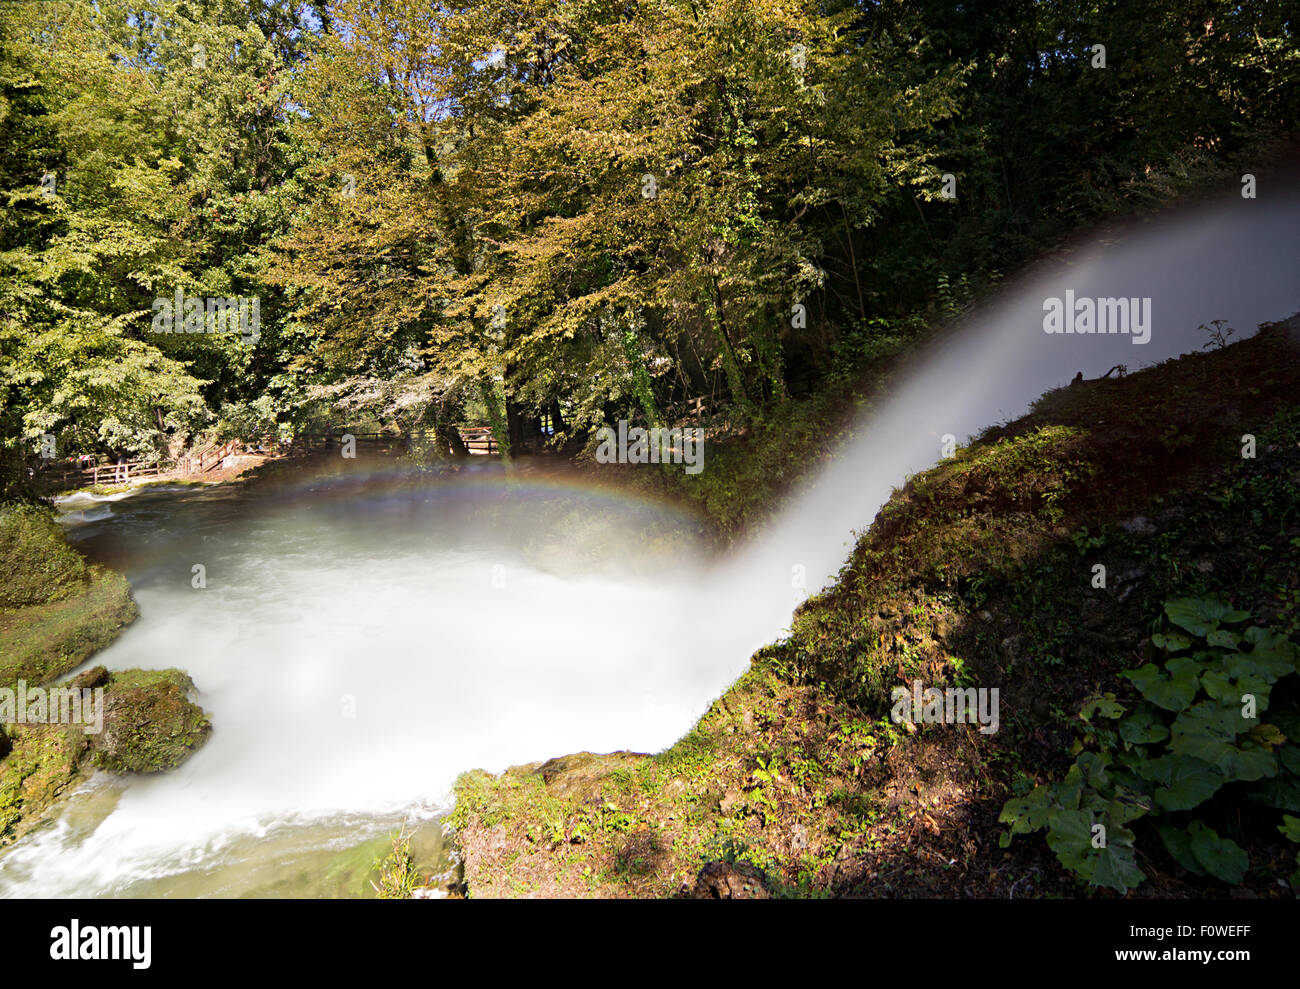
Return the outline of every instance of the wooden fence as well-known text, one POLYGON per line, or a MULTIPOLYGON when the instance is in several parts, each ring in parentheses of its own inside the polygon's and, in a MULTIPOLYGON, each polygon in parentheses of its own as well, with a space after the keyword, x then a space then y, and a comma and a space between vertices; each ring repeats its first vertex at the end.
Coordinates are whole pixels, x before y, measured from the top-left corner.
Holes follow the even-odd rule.
POLYGON ((182 458, 178 463, 178 467, 184 472, 202 474, 212 470, 222 463, 227 457, 237 453, 241 446, 239 440, 230 440, 223 444, 210 446, 182 458))
POLYGON ((125 484, 137 479, 159 475, 166 470, 160 460, 152 460, 78 467, 67 465, 49 468, 38 472, 36 476, 39 488, 51 491, 64 490, 100 484, 125 484))
POLYGON ((174 463, 157 459, 80 466, 66 463, 37 470, 35 477, 38 488, 50 492, 74 489, 94 485, 122 485, 144 478, 161 476, 174 470, 181 473, 202 475, 216 469, 226 458, 239 452, 242 445, 237 439, 218 445, 212 445, 183 457, 174 463))
MULTIPOLYGON (((406 449, 418 443, 437 440, 433 429, 421 429, 403 433, 345 430, 301 435, 289 444, 287 449, 288 455, 303 455, 341 449, 344 436, 351 436, 356 447, 364 447, 377 451, 390 452, 394 450, 406 449)), ((470 453, 476 455, 494 455, 498 453, 498 446, 490 427, 467 427, 459 429, 461 438, 470 453)))
POLYGON ((499 452, 496 439, 490 427, 485 426, 481 427, 466 427, 459 430, 462 440, 471 454, 484 455, 493 455, 499 452))

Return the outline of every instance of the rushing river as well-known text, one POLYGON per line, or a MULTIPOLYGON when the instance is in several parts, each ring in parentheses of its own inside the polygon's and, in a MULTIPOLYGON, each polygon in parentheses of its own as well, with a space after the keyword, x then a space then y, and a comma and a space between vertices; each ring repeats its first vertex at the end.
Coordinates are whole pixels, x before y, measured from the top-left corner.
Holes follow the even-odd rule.
MULTIPOLYGON (((345 893, 403 819, 430 819, 446 809, 451 780, 467 767, 494 767, 577 750, 657 749, 670 745, 711 696, 738 672, 753 641, 707 651, 707 615, 700 610, 698 524, 667 509, 572 487, 532 473, 513 480, 481 460, 448 479, 403 475, 378 457, 364 457, 245 488, 147 489, 113 502, 78 496, 61 504, 72 536, 88 555, 122 570, 131 582, 142 617, 93 661, 112 667, 183 668, 191 674, 216 728, 207 743, 176 772, 152 778, 97 778, 56 824, 20 843, 0 861, 0 888, 8 893, 345 893), (204 587, 195 588, 194 565, 202 565, 204 587)), ((421 829, 424 842, 440 829, 421 829)))
POLYGON ((112 502, 82 498, 63 503, 70 532, 88 554, 128 574, 142 617, 94 661, 113 667, 184 668, 216 726, 206 746, 174 773, 154 777, 94 778, 48 822, 0 855, 0 895, 357 895, 389 832, 417 820, 416 856, 425 870, 445 865, 437 823, 455 775, 584 750, 658 750, 674 742, 744 668, 754 649, 780 635, 798 598, 828 581, 894 485, 938 460, 945 435, 963 441, 983 426, 1019 415, 1043 390, 1126 363, 1130 370, 1203 346, 1202 324, 1222 317, 1247 336, 1260 321, 1285 318, 1300 306, 1300 198, 1295 185, 1262 182, 1259 200, 1226 197, 1078 244, 1028 271, 918 357, 827 470, 753 543, 725 560, 709 560, 695 521, 674 511, 537 474, 511 480, 482 462, 449 478, 408 481, 366 458, 319 472, 241 487, 144 491, 112 502), (1074 295, 1151 299, 1151 342, 1138 346, 1128 335, 1060 336, 1043 333, 1044 299, 1074 295), (193 565, 206 568, 206 588, 192 587, 193 565))

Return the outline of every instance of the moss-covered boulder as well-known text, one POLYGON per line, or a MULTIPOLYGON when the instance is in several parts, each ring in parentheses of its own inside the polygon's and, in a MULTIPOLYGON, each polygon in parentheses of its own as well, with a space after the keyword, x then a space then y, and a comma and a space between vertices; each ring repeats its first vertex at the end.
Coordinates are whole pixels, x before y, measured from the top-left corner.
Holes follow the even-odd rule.
POLYGON ((127 581, 120 573, 92 566, 89 579, 79 594, 56 601, 14 609, 0 609, 0 686, 14 686, 19 679, 31 685, 46 683, 75 668, 96 652, 110 644, 139 614, 127 581))
POLYGON ((92 742, 94 765, 111 771, 149 773, 164 771, 179 765, 208 738, 212 725, 202 709, 188 698, 195 688, 189 677, 180 670, 158 671, 129 670, 109 675, 104 700, 104 729, 92 742))
POLYGON ((77 675, 66 686, 89 690, 103 688, 103 725, 100 734, 87 733, 81 725, 45 724, 13 724, 0 726, 0 846, 10 843, 30 828, 56 800, 98 767, 113 772, 152 773, 174 768, 205 741, 212 726, 202 709, 188 698, 195 686, 182 670, 109 672, 100 665, 77 675))
POLYGON ((0 687, 13 687, 21 680, 32 686, 47 683, 81 664, 96 651, 111 643, 138 614, 127 579, 120 573, 89 563, 68 541, 49 508, 13 503, 0 506, 0 687))

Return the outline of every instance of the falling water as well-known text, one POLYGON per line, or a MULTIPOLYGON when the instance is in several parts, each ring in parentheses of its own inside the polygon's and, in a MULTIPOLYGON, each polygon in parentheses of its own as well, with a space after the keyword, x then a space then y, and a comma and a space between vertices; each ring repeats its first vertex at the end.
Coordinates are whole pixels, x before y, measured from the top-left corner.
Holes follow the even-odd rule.
MULTIPOLYGON (((287 484, 143 492, 114 503, 82 498, 64 505, 70 531, 93 556, 128 573, 141 618, 95 660, 112 668, 180 666, 191 674, 216 728, 207 744, 176 772, 156 777, 95 778, 37 830, 0 855, 0 896, 355 894, 385 835, 406 819, 432 820, 446 811, 454 775, 473 766, 492 770, 577 750, 658 750, 674 742, 745 667, 753 650, 781 635, 799 598, 829 581, 893 487, 937 460, 946 434, 963 441, 984 426, 1018 416, 1043 391, 1124 363, 1131 371, 1204 345, 1200 324, 1224 318, 1244 336, 1262 321, 1284 318, 1300 304, 1300 186, 1282 190, 1262 186, 1259 199, 1222 198, 1082 243, 1038 264, 917 357, 833 462, 754 543, 722 561, 709 561, 695 521, 673 510, 539 478, 510 481, 481 464, 451 480, 412 485, 359 465, 287 484), (1043 333, 1043 302, 1070 290, 1077 296, 1151 298, 1151 342, 1137 346, 1129 335, 1066 336, 1043 333), (191 587, 192 566, 206 567, 206 588, 191 587)), ((425 827, 422 840, 436 844, 437 827, 425 827)))

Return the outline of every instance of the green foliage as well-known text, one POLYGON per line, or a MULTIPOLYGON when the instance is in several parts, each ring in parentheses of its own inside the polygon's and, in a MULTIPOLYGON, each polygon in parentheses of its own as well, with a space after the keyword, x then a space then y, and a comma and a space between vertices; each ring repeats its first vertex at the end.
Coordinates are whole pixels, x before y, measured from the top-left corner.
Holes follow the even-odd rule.
MULTIPOLYGON (((1300 819, 1284 813, 1282 824, 1278 826, 1278 830, 1289 841, 1300 844, 1300 819)), ((1300 897, 1300 867, 1290 877, 1289 882, 1293 890, 1300 897)), ((1300 850, 1296 855, 1296 863, 1300 866, 1300 850)))
MULTIPOLYGON (((1233 631, 1251 616, 1210 597, 1171 599, 1164 604, 1165 616, 1179 630, 1153 634, 1151 643, 1163 653, 1162 661, 1120 674, 1130 680, 1142 699, 1126 707, 1110 694, 1090 699, 1079 712, 1085 731, 1075 748, 1079 755, 1062 782, 1043 784, 1005 804, 1000 819, 1012 826, 1002 839, 1047 828, 1049 845, 1066 868, 1093 885, 1126 892, 1146 878, 1135 862, 1134 833, 1127 825, 1140 818, 1152 819, 1167 851, 1184 869, 1239 884, 1248 867, 1248 855, 1232 838, 1222 837, 1201 818, 1188 816, 1228 786, 1299 778, 1289 742, 1276 725, 1259 721, 1279 680, 1296 672, 1296 646, 1284 635, 1256 625, 1233 631)), ((1269 801, 1268 790, 1248 794, 1269 801)))
POLYGON ((268 435, 279 436, 273 397, 269 395, 263 395, 249 402, 229 402, 222 406, 216 426, 216 435, 219 440, 237 439, 247 442, 256 441, 268 435))
POLYGON ((0 505, 0 574, 4 575, 0 588, 0 608, 14 608, 63 600, 84 590, 89 574, 85 559, 68 544, 63 531, 47 508, 26 504, 0 505))
POLYGON ((51 432, 66 452, 153 454, 213 423, 228 436, 363 413, 401 426, 484 380, 500 386, 501 439, 522 437, 527 420, 561 411, 568 439, 621 417, 681 422, 703 396, 731 429, 769 421, 791 396, 838 389, 869 364, 893 356, 928 322, 953 316, 1015 264, 1094 216, 1166 201, 1297 122, 1300 56, 1285 3, 1005 4, 972 15, 952 0, 908 0, 870 5, 734 0, 564 4, 551 0, 442 6, 361 0, 158 0, 143 11, 128 0, 17 0, 0 6, 0 486, 22 490, 34 438, 51 432), (263 334, 253 346, 230 336, 153 334, 150 305, 179 289, 196 296, 258 296, 263 334), (1092 72, 1089 44, 1107 37, 1111 66, 1092 72), (342 409, 317 390, 339 387, 349 396, 342 409), (940 195, 943 174, 957 177, 957 199, 940 195))
POLYGON ((379 871, 379 882, 371 881, 371 885, 380 899, 411 899, 414 890, 420 884, 410 843, 411 836, 401 829, 391 837, 392 845, 391 849, 383 859, 376 860, 373 868, 379 871))

